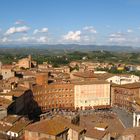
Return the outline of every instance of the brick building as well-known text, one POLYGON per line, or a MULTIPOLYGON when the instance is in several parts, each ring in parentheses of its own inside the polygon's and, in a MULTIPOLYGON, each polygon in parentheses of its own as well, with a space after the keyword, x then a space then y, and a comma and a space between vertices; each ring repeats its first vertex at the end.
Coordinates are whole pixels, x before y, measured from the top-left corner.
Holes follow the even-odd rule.
POLYGON ((50 109, 80 109, 99 108, 106 108, 110 107, 110 83, 103 81, 95 80, 97 81, 87 82, 76 82, 72 81, 68 83, 56 83, 48 84, 47 81, 47 77, 46 77, 42 75, 38 75, 36 79, 36 81, 37 85, 33 86, 32 91, 33 89, 33 95, 35 100, 41 108, 42 112, 45 112, 50 109))
POLYGON ((116 105, 130 111, 134 110, 133 109, 132 104, 135 99, 136 98, 140 98, 140 83, 132 83, 134 84, 118 85, 112 85, 111 90, 111 103, 112 105, 116 105))
POLYGON ((72 109, 74 106, 74 85, 72 84, 47 84, 43 86, 41 86, 37 85, 33 87, 33 90, 34 98, 38 104, 41 108, 42 111, 44 112, 48 110, 49 109, 54 109, 61 108, 72 109))

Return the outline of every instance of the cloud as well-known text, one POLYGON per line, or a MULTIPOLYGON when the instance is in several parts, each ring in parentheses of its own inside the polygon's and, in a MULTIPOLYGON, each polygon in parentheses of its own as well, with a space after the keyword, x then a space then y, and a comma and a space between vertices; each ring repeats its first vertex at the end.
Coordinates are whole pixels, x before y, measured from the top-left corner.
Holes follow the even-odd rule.
POLYGON ((0 43, 8 43, 12 41, 11 39, 8 39, 8 37, 4 37, 0 39, 0 43))
POLYGON ((125 36, 125 34, 121 32, 115 32, 117 33, 113 33, 109 35, 111 38, 118 38, 124 36, 125 36))
POLYGON ((110 34, 108 40, 108 42, 113 43, 118 43, 119 44, 124 42, 127 41, 126 36, 125 34, 121 32, 117 32, 117 33, 110 34))
POLYGON ((96 34, 97 32, 93 26, 86 26, 82 29, 87 31, 88 31, 88 32, 96 34))
POLYGON ((14 41, 23 42, 28 42, 35 41, 35 38, 34 37, 24 36, 20 38, 19 38, 16 40, 14 41))
POLYGON ((49 37, 43 36, 40 37, 35 40, 39 43, 48 43, 49 39, 47 38, 49 37))
POLYGON ((35 29, 33 33, 33 34, 42 33, 47 33, 48 32, 48 28, 46 27, 45 27, 41 29, 35 29))
POLYGON ((15 25, 19 25, 24 24, 26 23, 22 20, 17 20, 15 23, 15 25))
POLYGON ((24 33, 28 31, 29 29, 30 28, 26 26, 23 26, 19 27, 12 27, 7 30, 5 34, 6 35, 11 35, 17 33, 24 33))
POLYGON ((64 40, 71 41, 80 41, 81 37, 81 31, 78 30, 78 31, 73 32, 75 31, 70 31, 65 35, 63 36, 64 40))
POLYGON ((128 29, 127 31, 128 33, 132 33, 134 31, 132 29, 128 29))

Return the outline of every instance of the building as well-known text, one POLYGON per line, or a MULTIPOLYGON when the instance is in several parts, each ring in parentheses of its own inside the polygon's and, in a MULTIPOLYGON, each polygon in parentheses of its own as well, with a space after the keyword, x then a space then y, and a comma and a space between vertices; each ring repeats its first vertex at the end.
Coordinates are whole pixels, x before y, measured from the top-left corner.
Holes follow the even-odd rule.
POLYGON ((72 72, 71 79, 76 79, 81 80, 88 81, 91 80, 89 81, 93 80, 97 80, 98 76, 97 78, 95 74, 94 73, 94 72, 87 71, 85 72, 79 72, 73 73, 72 72))
POLYGON ((15 72, 12 70, 13 66, 11 65, 3 65, 1 69, 2 80, 3 79, 7 79, 15 76, 15 72))
POLYGON ((10 139, 18 138, 22 136, 22 138, 24 134, 24 130, 31 122, 27 120, 26 120, 23 118, 18 121, 8 130, 7 135, 10 139))
POLYGON ((4 135, 6 138, 7 139, 13 139, 18 138, 23 136, 24 131, 25 127, 31 123, 28 119, 21 116, 13 115, 8 115, 8 116, 3 118, 3 119, 0 120, 0 134, 4 135))
POLYGON ((133 128, 128 128, 123 131, 121 135, 117 140, 140 140, 140 132, 139 134, 140 130, 140 127, 137 127, 133 128))
POLYGON ((32 58, 30 54, 27 58, 24 58, 20 59, 16 65, 17 66, 20 68, 26 69, 30 69, 31 68, 36 67, 37 63, 34 61, 32 61, 32 58))
POLYGON ((97 108, 105 108, 110 106, 110 83, 103 81, 96 81, 98 80, 91 82, 78 82, 73 84, 75 84, 74 89, 74 105, 75 109, 78 108, 82 109, 97 108))
POLYGON ((45 85, 46 84, 47 86, 48 82, 48 73, 37 73, 36 76, 36 84, 41 85, 45 85))
POLYGON ((50 109, 73 109, 74 107, 74 85, 72 84, 45 84, 44 86, 38 85, 34 86, 33 89, 33 93, 35 101, 36 101, 41 108, 42 111, 45 112, 50 109))
POLYGON ((86 132, 86 130, 82 127, 72 123, 68 117, 62 116, 57 116, 49 118, 48 118, 39 122, 29 125, 25 131, 25 140, 39 140, 44 138, 52 140, 60 139, 61 140, 83 140, 86 132))
POLYGON ((116 75, 114 76, 113 76, 107 79, 107 81, 115 84, 121 85, 125 84, 129 84, 137 82, 140 82, 140 80, 139 76, 131 75, 116 75))
POLYGON ((61 78, 61 81, 54 83, 52 83, 48 84, 48 78, 45 72, 41 74, 39 72, 36 78, 36 85, 32 87, 33 91, 33 95, 35 100, 41 108, 42 111, 45 112, 51 109, 77 109, 102 108, 106 108, 110 107, 110 83, 106 82, 107 81, 96 80, 89 82, 83 82, 85 81, 79 82, 75 81, 72 80, 68 82, 64 82, 61 78))
POLYGON ((36 101, 34 100, 32 90, 28 89, 24 87, 16 87, 18 88, 14 89, 7 93, 2 93, 1 92, 0 97, 3 98, 8 101, 12 103, 7 107, 7 113, 10 114, 24 115, 28 115, 30 119, 33 119, 39 115, 40 115, 41 111, 36 101))
POLYGON ((9 106, 11 105, 12 101, 9 100, 4 98, 0 97, 0 119, 2 119, 7 116, 7 111, 9 106))
POLYGON ((130 111, 133 111, 133 108, 132 103, 134 102, 135 98, 140 98, 140 83, 131 83, 133 84, 117 85, 112 85, 111 88, 111 103, 112 105, 116 105, 130 111))
POLYGON ((124 130, 124 128, 122 122, 119 120, 117 115, 113 113, 105 112, 96 112, 96 113, 88 115, 84 115, 80 117, 80 126, 86 128, 85 139, 86 140, 117 140, 117 138, 121 135, 124 130))
POLYGON ((25 131, 25 140, 36 140, 47 139, 54 140, 58 139, 63 140, 67 140, 67 137, 69 128, 67 127, 66 126, 63 122, 58 121, 57 118, 51 118, 53 119, 49 119, 43 120, 39 122, 33 124, 27 127, 25 131))
POLYGON ((87 134, 86 132, 84 140, 110 140, 110 134, 105 130, 101 131, 103 130, 100 130, 93 128, 89 131, 87 131, 87 134))

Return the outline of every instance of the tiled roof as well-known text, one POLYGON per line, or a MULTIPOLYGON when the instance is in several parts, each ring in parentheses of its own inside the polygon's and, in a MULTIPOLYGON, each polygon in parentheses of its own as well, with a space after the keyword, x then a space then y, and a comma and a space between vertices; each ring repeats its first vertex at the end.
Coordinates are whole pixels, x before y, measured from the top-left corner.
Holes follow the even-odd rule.
POLYGON ((29 125, 30 121, 21 120, 17 122, 16 122, 14 126, 10 128, 10 130, 9 131, 17 133, 21 132, 24 128, 25 129, 26 126, 29 125))
POLYGON ((137 83, 126 84, 122 85, 118 85, 114 84, 111 86, 116 87, 124 88, 131 89, 140 88, 140 82, 135 82, 137 83))
POLYGON ((63 122, 60 122, 56 119, 52 119, 48 120, 43 120, 39 122, 29 125, 29 126, 25 129, 29 131, 43 133, 56 136, 61 133, 62 133, 67 130, 68 130, 68 129, 63 122))
POLYGON ((102 139, 107 133, 107 131, 103 131, 97 130, 93 128, 89 129, 91 130, 88 129, 85 135, 87 137, 98 139, 102 139))

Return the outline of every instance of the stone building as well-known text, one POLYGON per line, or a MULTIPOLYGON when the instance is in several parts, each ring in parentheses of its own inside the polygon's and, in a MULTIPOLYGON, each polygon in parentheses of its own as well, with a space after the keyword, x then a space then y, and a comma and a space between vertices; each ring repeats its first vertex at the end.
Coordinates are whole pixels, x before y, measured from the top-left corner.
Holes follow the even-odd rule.
POLYGON ((38 64, 34 61, 32 61, 32 58, 30 54, 27 58, 24 58, 20 59, 16 65, 20 68, 30 69, 30 68, 38 66, 36 65, 38 64))
POLYGON ((15 72, 12 70, 13 66, 11 65, 3 65, 1 69, 2 80, 3 79, 7 79, 15 76, 15 72))

